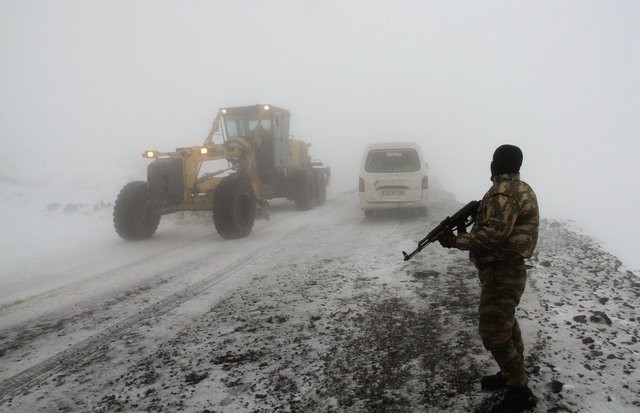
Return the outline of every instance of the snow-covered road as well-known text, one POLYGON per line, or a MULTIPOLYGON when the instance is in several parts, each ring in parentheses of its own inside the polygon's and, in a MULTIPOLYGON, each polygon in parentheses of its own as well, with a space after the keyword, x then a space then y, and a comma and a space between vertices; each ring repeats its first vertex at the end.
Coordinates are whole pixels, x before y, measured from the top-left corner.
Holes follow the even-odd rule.
MULTIPOLYGON (((98 212, 87 218, 106 237, 56 246, 55 253, 6 266, 0 281, 0 411, 213 411, 254 412, 283 411, 471 411, 490 395, 479 391, 478 377, 496 370, 489 355, 483 350, 477 332, 478 277, 463 253, 432 245, 407 263, 402 260, 401 250, 412 250, 429 228, 461 206, 448 192, 433 190, 427 219, 409 215, 386 215, 367 221, 358 207, 356 192, 333 194, 324 206, 301 213, 288 202, 274 202, 271 221, 258 221, 249 238, 227 242, 216 235, 209 215, 178 215, 164 218, 157 234, 150 240, 132 243, 120 240, 112 233, 108 212, 98 212)), ((638 336, 640 282, 637 276, 622 269, 619 262, 569 223, 543 220, 538 254, 530 261, 530 280, 519 313, 528 351, 527 364, 534 392, 540 397, 539 411, 640 411, 640 346, 638 336)))

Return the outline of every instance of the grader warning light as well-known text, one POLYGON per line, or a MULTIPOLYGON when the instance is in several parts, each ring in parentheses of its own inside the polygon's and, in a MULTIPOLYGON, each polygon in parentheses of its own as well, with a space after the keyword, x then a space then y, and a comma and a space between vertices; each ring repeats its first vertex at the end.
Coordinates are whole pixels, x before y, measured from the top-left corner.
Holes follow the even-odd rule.
POLYGON ((144 152, 143 157, 153 159, 158 157, 158 155, 157 151, 145 151, 145 154, 144 152))

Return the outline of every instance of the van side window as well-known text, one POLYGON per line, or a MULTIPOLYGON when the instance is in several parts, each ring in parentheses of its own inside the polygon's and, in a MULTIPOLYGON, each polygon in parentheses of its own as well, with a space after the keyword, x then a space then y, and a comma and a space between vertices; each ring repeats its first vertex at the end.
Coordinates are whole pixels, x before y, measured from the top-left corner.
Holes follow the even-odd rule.
POLYGON ((368 153, 365 165, 365 171, 373 173, 406 172, 415 172, 419 171, 421 167, 419 157, 417 151, 411 148, 405 149, 372 150, 368 153))

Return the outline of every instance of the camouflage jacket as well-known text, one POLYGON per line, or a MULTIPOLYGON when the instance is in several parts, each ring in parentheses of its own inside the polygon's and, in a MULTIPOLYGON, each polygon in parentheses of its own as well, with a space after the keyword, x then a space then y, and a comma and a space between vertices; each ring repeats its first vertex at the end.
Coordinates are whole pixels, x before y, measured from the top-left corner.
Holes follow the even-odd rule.
POLYGON ((506 260, 516 257, 530 258, 537 243, 539 222, 539 212, 536 195, 530 186, 520 179, 519 174, 503 174, 493 178, 494 183, 484 196, 478 209, 476 221, 470 232, 461 234, 457 237, 456 244, 459 249, 470 251, 470 260, 477 264, 506 260))

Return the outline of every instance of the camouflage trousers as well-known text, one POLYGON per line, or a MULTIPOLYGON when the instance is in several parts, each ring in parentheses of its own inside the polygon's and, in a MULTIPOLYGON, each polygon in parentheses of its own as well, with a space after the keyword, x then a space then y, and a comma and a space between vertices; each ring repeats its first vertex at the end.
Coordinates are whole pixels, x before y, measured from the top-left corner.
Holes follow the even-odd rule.
POLYGON ((491 352, 509 386, 527 386, 528 378, 524 370, 523 359, 524 347, 518 322, 515 316, 515 310, 525 289, 526 279, 526 270, 523 261, 515 262, 502 262, 480 270, 481 292, 479 310, 479 331, 485 349, 491 352))

